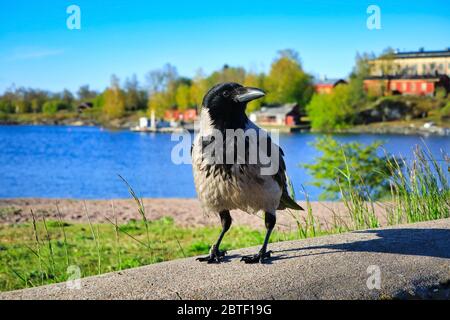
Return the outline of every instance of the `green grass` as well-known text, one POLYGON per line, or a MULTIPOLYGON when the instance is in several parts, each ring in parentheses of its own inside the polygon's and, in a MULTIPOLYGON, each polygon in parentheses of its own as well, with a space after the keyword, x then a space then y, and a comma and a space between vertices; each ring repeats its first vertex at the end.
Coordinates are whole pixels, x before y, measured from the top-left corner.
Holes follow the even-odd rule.
POLYGON ((407 161, 402 159, 398 161, 393 161, 388 165, 391 169, 391 198, 394 204, 387 211, 388 220, 390 224, 409 223, 446 218, 450 217, 450 185, 449 181, 450 163, 450 159, 447 155, 443 153, 443 160, 439 161, 434 158, 429 150, 417 147, 414 151, 414 157, 412 161, 407 161))
MULTIPOLYGON (((66 281, 68 276, 66 271, 69 265, 79 266, 83 277, 165 261, 208 253, 210 246, 217 238, 221 228, 205 227, 185 228, 175 225, 172 218, 164 217, 155 221, 147 221, 147 228, 144 222, 133 220, 126 224, 116 226, 110 223, 76 223, 70 224, 52 220, 44 222, 41 217, 37 217, 35 229, 32 222, 13 225, 0 225, 0 290, 5 291, 58 282, 66 281)), ((264 237, 264 231, 253 230, 247 227, 233 226, 225 238, 222 245, 224 249, 232 249, 262 244, 264 237)), ((296 233, 287 233, 275 232, 271 241, 289 240, 297 238, 296 233)))

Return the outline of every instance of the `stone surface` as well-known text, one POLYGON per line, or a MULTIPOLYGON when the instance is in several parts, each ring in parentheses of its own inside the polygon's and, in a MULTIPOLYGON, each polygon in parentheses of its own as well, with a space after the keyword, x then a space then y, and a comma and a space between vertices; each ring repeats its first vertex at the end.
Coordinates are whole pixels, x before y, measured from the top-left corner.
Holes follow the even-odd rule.
POLYGON ((224 263, 209 265, 197 261, 193 258, 182 259, 103 275, 81 279, 81 289, 70 289, 65 283, 4 293, 0 294, 0 299, 353 299, 434 298, 448 299, 450 274, 450 219, 442 220, 321 237, 310 239, 271 244, 270 249, 274 251, 272 260, 268 264, 247 265, 239 261, 242 255, 255 253, 259 248, 248 248, 229 252, 224 263), (379 267, 381 284, 380 289, 369 290, 367 284, 368 279, 379 267))

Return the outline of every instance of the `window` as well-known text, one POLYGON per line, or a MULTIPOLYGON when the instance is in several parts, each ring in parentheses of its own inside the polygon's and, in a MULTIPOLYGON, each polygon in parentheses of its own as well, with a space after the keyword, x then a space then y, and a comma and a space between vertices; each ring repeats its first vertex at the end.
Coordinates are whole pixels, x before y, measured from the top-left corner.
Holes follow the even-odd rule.
POLYGON ((422 91, 426 91, 427 89, 427 84, 426 83, 422 83, 421 85, 421 89, 422 91))
POLYGON ((430 63, 430 73, 434 73, 436 68, 436 64, 434 63, 430 63))
POLYGON ((428 72, 427 73, 427 68, 426 64, 423 64, 422 67, 422 74, 427 74, 428 72))
POLYGON ((416 91, 416 84, 417 83, 413 82, 411 84, 411 91, 416 91))

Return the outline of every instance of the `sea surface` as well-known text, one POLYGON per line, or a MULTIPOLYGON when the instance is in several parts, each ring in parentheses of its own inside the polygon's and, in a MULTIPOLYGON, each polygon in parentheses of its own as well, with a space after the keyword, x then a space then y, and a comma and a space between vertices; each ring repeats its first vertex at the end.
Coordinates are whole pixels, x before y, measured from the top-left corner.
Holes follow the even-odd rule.
MULTIPOLYGON (((112 131, 97 127, 39 126, 0 126, 0 198, 16 198, 21 197, 96 199, 129 198, 127 187, 118 175, 123 176, 141 197, 165 198, 192 198, 196 196, 193 181, 191 165, 188 163, 191 138, 190 134, 174 140, 170 134, 153 134, 124 131, 112 131), (180 164, 179 155, 173 162, 173 154, 184 155, 185 162, 180 164), (179 145, 181 139, 183 144, 179 145)), ((300 167, 300 163, 312 163, 319 154, 311 144, 321 134, 305 133, 280 135, 279 142, 284 151, 288 172, 293 182, 298 199, 302 199, 301 186, 305 187, 312 200, 316 200, 321 190, 308 184, 313 181, 305 169, 300 167)), ((443 159, 441 149, 450 154, 450 138, 438 136, 359 134, 334 135, 341 142, 356 141, 368 143, 378 140, 383 141, 384 147, 388 152, 410 158, 415 145, 425 143, 437 159, 443 159)))

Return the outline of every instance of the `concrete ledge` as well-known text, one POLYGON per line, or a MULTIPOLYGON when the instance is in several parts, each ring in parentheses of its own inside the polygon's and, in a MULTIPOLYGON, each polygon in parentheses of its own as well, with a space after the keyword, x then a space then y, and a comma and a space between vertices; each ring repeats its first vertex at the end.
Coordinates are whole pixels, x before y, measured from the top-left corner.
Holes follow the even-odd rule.
POLYGON ((259 249, 253 248, 231 251, 224 263, 217 265, 209 265, 198 262, 193 258, 182 259, 88 278, 81 279, 81 289, 69 289, 65 283, 4 293, 0 294, 0 299, 355 299, 408 298, 415 294, 421 297, 448 298, 450 274, 450 219, 434 221, 309 239, 271 244, 270 249, 274 251, 271 263, 260 265, 246 265, 239 261, 242 255, 254 253, 259 249), (366 283, 370 275, 367 271, 371 264, 380 267, 381 289, 369 290, 366 283))

